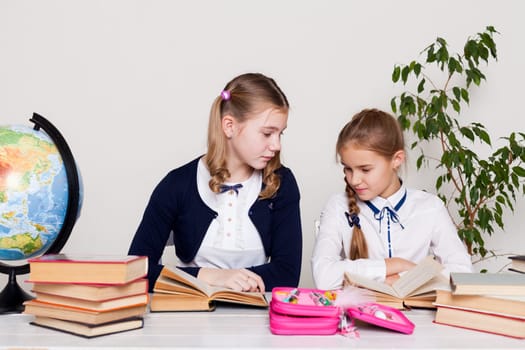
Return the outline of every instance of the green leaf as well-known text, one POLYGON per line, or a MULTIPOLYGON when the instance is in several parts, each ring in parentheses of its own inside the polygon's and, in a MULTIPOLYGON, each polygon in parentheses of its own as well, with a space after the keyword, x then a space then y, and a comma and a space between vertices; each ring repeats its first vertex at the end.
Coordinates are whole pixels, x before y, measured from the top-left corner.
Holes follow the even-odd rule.
POLYGON ((397 83, 399 79, 400 75, 401 69, 400 67, 396 65, 393 71, 392 76, 392 81, 395 83, 397 83))
POLYGON ((395 97, 391 99, 391 109, 393 113, 397 113, 396 99, 395 97))
POLYGON ((453 93, 457 101, 460 101, 461 99, 461 89, 458 87, 453 87, 453 93))
POLYGON ((416 63, 413 68, 414 74, 415 72, 416 77, 418 77, 421 71, 422 66, 420 65, 422 64, 416 63))
POLYGON ((463 99, 463 100, 467 102, 468 105, 469 101, 469 94, 467 90, 463 88, 461 90, 461 95, 463 99))
POLYGON ((417 90, 419 94, 424 91, 424 89, 425 79, 422 79, 418 85, 417 90))
POLYGON ((470 129, 466 127, 461 127, 460 130, 461 134, 469 139, 469 140, 474 141, 474 133, 470 129))
POLYGON ((401 71, 401 78, 404 84, 406 84, 409 72, 410 72, 410 68, 407 66, 405 66, 401 71))
POLYGON ((453 109, 459 114, 461 107, 460 109, 460 105, 456 100, 452 100, 453 109))
POLYGON ((514 166, 512 169, 513 172, 520 177, 525 177, 525 169, 521 167, 517 166, 514 166))

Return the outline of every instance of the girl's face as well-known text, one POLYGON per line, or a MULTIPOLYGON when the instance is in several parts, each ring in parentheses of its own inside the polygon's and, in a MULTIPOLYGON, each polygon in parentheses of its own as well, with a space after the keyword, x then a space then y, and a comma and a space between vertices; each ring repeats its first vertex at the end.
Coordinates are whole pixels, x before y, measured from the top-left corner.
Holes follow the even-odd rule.
POLYGON ((223 129, 228 140, 228 168, 232 174, 238 169, 243 168, 250 171, 254 169, 262 170, 281 148, 281 136, 287 125, 288 114, 282 111, 272 108, 267 108, 261 112, 257 112, 247 118, 243 123, 228 115, 223 117, 223 129))
POLYGON ((341 149, 340 154, 341 162, 344 168, 345 179, 352 188, 358 197, 363 201, 370 200, 378 196, 386 198, 395 193, 400 187, 400 181, 398 177, 397 170, 404 160, 404 151, 397 151, 391 159, 385 157, 373 151, 357 147, 353 143, 349 143, 341 149))

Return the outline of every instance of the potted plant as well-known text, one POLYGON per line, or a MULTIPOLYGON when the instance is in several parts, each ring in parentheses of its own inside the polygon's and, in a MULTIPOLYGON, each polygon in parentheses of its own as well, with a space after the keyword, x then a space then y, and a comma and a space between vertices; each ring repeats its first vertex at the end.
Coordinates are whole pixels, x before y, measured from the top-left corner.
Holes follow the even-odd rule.
POLYGON ((504 144, 495 149, 492 142, 493 138, 485 126, 478 122, 462 123, 460 119, 462 112, 470 103, 470 90, 486 79, 480 67, 498 58, 494 36, 498 33, 494 27, 488 26, 484 31, 468 38, 461 53, 450 53, 446 40, 439 37, 422 51, 423 61, 413 61, 405 65, 394 65, 391 81, 403 84, 405 90, 412 85, 415 91, 405 91, 391 99, 391 107, 404 129, 412 133, 415 140, 411 145, 411 149, 419 148, 420 152, 416 162, 417 169, 435 164, 436 168, 435 190, 447 207, 455 223, 460 237, 466 244, 470 253, 484 258, 494 256, 494 252, 486 248, 484 238, 493 234, 495 226, 504 229, 503 213, 507 210, 513 211, 517 196, 525 194, 524 180, 525 176, 525 133, 515 131, 497 141, 504 144), (480 145, 487 147, 489 155, 484 158, 480 156, 480 145), (424 149, 433 144, 438 154, 432 154, 424 149), (437 84, 438 78, 443 81, 442 85, 437 84))

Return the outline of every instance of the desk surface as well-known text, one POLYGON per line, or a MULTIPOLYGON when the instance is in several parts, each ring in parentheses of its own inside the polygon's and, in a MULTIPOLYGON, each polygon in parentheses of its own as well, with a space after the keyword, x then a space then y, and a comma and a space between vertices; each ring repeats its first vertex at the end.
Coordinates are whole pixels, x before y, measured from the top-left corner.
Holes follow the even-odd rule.
POLYGON ((127 349, 190 348, 216 348, 231 349, 235 348, 266 349, 323 349, 336 348, 359 349, 422 349, 445 348, 449 349, 470 348, 482 349, 525 348, 525 340, 516 339, 441 325, 433 324, 434 312, 427 310, 412 310, 404 313, 416 326, 413 334, 407 335, 368 325, 359 325, 359 339, 345 337, 340 335, 322 336, 282 336, 270 334, 267 310, 244 307, 232 307, 220 304, 214 312, 192 312, 146 313, 144 328, 136 330, 89 339, 30 325, 31 315, 19 314, 0 315, 0 349, 82 349, 91 348, 108 349, 123 348, 127 349))

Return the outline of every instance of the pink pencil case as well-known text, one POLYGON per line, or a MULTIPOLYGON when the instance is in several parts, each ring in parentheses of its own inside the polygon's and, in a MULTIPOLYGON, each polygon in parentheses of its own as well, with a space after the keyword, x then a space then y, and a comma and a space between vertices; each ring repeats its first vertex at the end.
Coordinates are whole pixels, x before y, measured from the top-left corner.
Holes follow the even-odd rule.
POLYGON ((339 291, 329 291, 316 289, 302 288, 277 287, 272 290, 272 298, 269 311, 270 323, 270 329, 273 334, 286 335, 330 335, 345 331, 341 328, 356 319, 385 328, 408 334, 413 332, 414 324, 402 313, 398 310, 378 303, 368 303, 357 306, 345 307, 336 306, 336 301, 339 291))

